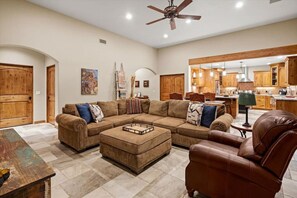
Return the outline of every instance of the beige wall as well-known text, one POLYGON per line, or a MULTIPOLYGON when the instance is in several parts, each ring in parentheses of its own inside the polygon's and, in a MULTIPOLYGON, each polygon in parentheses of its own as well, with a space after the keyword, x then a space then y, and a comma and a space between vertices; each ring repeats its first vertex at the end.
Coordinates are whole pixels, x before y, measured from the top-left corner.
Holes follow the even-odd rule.
POLYGON ((218 36, 209 38, 186 43, 174 46, 163 48, 158 50, 158 71, 160 75, 164 74, 185 73, 187 77, 186 81, 187 83, 188 74, 187 70, 188 68, 188 59, 231 53, 252 50, 267 48, 297 44, 297 19, 287 21, 268 25, 259 27, 236 32, 218 36))
POLYGON ((33 76, 34 80, 33 87, 33 121, 38 121, 46 119, 46 92, 45 85, 46 87, 45 78, 45 65, 44 67, 45 59, 45 55, 26 49, 11 47, 0 47, 0 63, 9 63, 13 64, 33 66, 33 76), (36 94, 37 90, 41 94, 36 94))
POLYGON ((157 50, 140 43, 125 38, 110 32, 95 27, 35 5, 25 1, 19 0, 0 0, 0 45, 11 45, 24 46, 32 48, 49 55, 58 61, 59 65, 58 78, 58 92, 59 112, 65 103, 86 102, 101 100, 108 100, 113 99, 114 81, 114 63, 117 62, 118 66, 122 62, 124 65, 128 83, 131 75, 139 68, 147 67, 157 71, 157 50), (90 96, 81 96, 80 83, 81 68, 93 68, 99 70, 99 91, 98 95, 90 96), (103 45, 98 42, 99 38, 107 40, 107 45, 103 45))
POLYGON ((137 80, 141 83, 140 84, 139 88, 135 88, 135 93, 140 92, 141 92, 142 95, 146 95, 149 96, 150 99, 154 100, 158 100, 157 88, 159 87, 158 80, 158 78, 160 77, 150 70, 146 68, 140 68, 142 69, 138 69, 135 73, 136 79, 137 80), (143 81, 145 80, 149 80, 149 88, 143 87, 143 81))

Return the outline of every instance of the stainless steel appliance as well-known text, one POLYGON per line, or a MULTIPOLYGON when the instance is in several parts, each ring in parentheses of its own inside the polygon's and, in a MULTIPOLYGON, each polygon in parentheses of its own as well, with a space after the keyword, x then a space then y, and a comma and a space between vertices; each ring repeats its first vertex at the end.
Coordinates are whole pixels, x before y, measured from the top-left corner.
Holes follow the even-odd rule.
POLYGON ((279 94, 282 95, 286 95, 287 94, 287 90, 284 88, 283 88, 279 90, 279 94))

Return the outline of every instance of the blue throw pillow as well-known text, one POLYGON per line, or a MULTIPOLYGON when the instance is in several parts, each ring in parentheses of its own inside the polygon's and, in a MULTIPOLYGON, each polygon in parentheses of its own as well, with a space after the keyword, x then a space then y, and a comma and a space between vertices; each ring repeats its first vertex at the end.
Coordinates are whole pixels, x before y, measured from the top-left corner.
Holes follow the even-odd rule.
POLYGON ((209 128, 211 124, 215 119, 216 118, 216 114, 217 106, 204 106, 202 114, 201 122, 201 126, 204 126, 209 128))
POLYGON ((93 119, 89 108, 89 104, 85 103, 87 104, 76 104, 77 109, 81 118, 83 118, 87 123, 91 123, 89 122, 93 121, 93 119))

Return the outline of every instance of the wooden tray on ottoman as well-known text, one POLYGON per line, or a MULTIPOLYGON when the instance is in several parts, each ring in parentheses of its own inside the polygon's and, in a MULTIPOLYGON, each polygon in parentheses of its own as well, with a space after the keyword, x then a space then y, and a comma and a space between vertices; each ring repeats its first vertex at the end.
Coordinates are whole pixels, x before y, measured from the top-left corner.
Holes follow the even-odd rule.
POLYGON ((145 134, 154 130, 154 126, 146 124, 132 123, 130 124, 126 124, 128 125, 123 126, 122 130, 125 131, 141 135, 145 134))

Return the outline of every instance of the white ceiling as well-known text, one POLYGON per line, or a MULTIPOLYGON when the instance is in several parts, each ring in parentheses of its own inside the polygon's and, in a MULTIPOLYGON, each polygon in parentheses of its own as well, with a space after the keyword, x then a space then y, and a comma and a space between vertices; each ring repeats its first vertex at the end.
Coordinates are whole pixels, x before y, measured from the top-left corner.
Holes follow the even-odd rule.
MULTIPOLYGON (((156 12, 147 8, 148 5, 152 5, 162 9, 169 5, 167 0, 73 0, 28 0, 28 1, 58 12, 77 19, 121 35, 157 48, 168 46, 192 40, 200 39, 217 35, 272 23, 294 18, 297 18, 297 0, 283 0, 270 5, 269 0, 243 0, 244 6, 239 9, 235 8, 235 4, 240 0, 195 0, 180 13, 185 14, 202 15, 201 21, 194 21, 190 24, 186 24, 184 19, 177 19, 177 30, 170 30, 169 21, 165 20, 148 26, 144 23, 163 17, 161 13, 156 12), (129 21, 124 17, 128 11, 133 15, 133 19, 129 21), (168 39, 163 38, 163 34, 168 34, 168 39)), ((183 0, 175 0, 175 5, 179 5, 183 0)))

